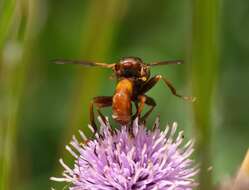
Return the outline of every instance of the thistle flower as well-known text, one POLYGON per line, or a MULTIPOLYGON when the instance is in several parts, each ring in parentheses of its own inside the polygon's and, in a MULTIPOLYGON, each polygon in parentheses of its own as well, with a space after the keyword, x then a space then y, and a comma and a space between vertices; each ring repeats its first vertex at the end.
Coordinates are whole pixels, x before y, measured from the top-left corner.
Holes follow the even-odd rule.
MULTIPOLYGON (((183 130, 175 137, 177 126, 175 122, 172 127, 167 126, 165 130, 161 132, 159 128, 159 119, 156 120, 152 130, 148 130, 144 125, 138 123, 137 118, 133 123, 132 128, 133 136, 127 126, 122 126, 120 130, 112 130, 107 119, 106 123, 99 119, 101 125, 99 134, 96 134, 95 139, 83 144, 78 141, 74 135, 70 143, 70 147, 66 145, 66 149, 75 157, 75 161, 73 169, 69 168, 60 158, 60 163, 64 167, 63 178, 51 177, 51 180, 69 182, 70 190, 133 190, 137 189, 142 190, 191 190, 196 184, 193 178, 198 171, 197 167, 193 167, 193 161, 189 158, 193 151, 193 143, 191 140, 183 146, 183 130)), ((81 138, 85 141, 87 140, 84 134, 80 131, 81 138)))

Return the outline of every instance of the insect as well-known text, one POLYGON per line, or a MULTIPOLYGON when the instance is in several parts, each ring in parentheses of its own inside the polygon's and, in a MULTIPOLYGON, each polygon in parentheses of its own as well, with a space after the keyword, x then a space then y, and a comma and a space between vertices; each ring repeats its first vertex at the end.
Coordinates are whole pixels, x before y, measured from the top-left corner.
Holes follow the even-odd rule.
POLYGON ((100 63, 88 61, 70 60, 54 60, 54 63, 61 64, 79 64, 84 66, 97 67, 101 67, 111 69, 115 75, 117 80, 117 84, 113 96, 102 96, 94 97, 90 104, 90 122, 96 133, 97 128, 94 117, 94 106, 101 117, 104 118, 101 112, 101 108, 108 107, 112 107, 112 118, 122 125, 126 125, 130 123, 137 115, 143 122, 148 117, 155 107, 156 103, 153 98, 146 95, 149 90, 156 85, 158 81, 162 80, 170 90, 172 94, 183 99, 191 101, 195 101, 195 98, 181 95, 176 92, 176 90, 169 80, 161 75, 157 75, 152 77, 150 75, 150 68, 156 66, 172 64, 181 64, 184 62, 180 60, 163 61, 148 63, 144 63, 141 58, 135 57, 124 57, 119 60, 118 63, 109 64, 105 63, 100 63), (151 107, 141 118, 141 113, 143 109, 145 104, 151 107), (136 113, 132 116, 132 102, 134 102, 136 109, 136 113))

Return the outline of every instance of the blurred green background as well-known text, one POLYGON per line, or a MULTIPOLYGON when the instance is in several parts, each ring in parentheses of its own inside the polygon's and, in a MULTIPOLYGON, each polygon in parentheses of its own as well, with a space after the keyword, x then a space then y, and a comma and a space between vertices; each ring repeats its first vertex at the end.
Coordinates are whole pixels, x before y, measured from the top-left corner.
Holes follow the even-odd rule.
MULTIPOLYGON (((59 176, 62 170, 58 162, 59 157, 70 159, 63 146, 70 141, 72 134, 76 134, 79 128, 90 134, 87 125, 89 116, 88 107, 90 100, 95 96, 112 94, 116 83, 108 79, 112 70, 87 68, 76 65, 57 65, 51 64, 50 60, 57 58, 82 59, 112 63, 124 56, 139 56, 146 62, 173 59, 184 59, 186 64, 153 68, 152 74, 162 74, 172 81, 179 93, 198 97, 196 104, 186 102, 171 95, 168 89, 161 82, 147 94, 156 99, 158 105, 147 123, 151 125, 156 116, 160 113, 162 126, 177 120, 181 129, 185 129, 187 138, 196 138, 196 158, 201 165, 202 170, 200 174, 201 189, 210 189, 211 184, 215 184, 222 179, 235 173, 241 162, 249 144, 248 98, 249 94, 249 37, 249 4, 248 0, 242 0, 237 3, 231 0, 221 1, 212 0, 208 1, 195 0, 189 1, 163 0, 154 1, 110 0, 76 0, 72 1, 62 0, 1 0, 0 5, 0 190, 13 189, 17 190, 40 189, 48 189, 52 186, 58 187, 56 183, 49 181, 49 176, 59 176)), ((111 116, 111 109, 105 109, 104 114, 111 116)))

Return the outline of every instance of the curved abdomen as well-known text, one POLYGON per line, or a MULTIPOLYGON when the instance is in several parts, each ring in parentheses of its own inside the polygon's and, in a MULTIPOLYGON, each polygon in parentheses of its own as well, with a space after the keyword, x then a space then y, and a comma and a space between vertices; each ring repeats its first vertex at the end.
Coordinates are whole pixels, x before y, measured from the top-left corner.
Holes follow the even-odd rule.
POLYGON ((124 79, 120 81, 119 81, 116 87, 115 93, 113 96, 112 102, 113 118, 119 123, 123 125, 130 123, 132 111, 131 99, 133 88, 133 82, 128 79, 124 79))

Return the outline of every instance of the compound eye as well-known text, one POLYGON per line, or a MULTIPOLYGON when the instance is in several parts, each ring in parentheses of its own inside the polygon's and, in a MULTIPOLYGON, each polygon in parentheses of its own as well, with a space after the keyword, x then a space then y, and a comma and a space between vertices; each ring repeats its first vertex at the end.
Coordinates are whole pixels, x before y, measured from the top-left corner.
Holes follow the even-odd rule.
POLYGON ((114 69, 114 71, 117 75, 121 75, 121 68, 120 64, 115 64, 113 71, 114 69))
POLYGON ((119 64, 115 64, 115 71, 119 70, 120 67, 119 64))

